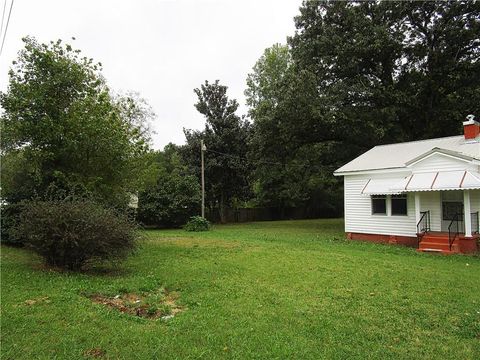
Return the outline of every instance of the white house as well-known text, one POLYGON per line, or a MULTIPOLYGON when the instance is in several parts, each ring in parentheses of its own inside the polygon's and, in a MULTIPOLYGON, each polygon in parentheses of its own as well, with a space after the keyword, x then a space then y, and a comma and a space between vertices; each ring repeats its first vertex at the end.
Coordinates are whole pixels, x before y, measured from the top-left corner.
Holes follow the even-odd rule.
POLYGON ((394 144, 376 146, 335 171, 334 175, 344 177, 345 221, 345 230, 349 239, 401 244, 418 247, 419 251, 434 251, 448 253, 454 252, 469 253, 478 251, 480 199, 480 124, 470 115, 464 123, 464 135, 394 144))

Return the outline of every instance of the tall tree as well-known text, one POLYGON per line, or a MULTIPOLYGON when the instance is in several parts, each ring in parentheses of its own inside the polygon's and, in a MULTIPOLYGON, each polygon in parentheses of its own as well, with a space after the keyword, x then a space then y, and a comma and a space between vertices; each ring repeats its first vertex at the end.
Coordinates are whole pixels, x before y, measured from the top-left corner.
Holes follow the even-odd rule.
POLYGON ((480 110, 480 51, 480 3, 476 1, 440 1, 426 2, 407 2, 398 4, 399 20, 403 25, 402 32, 404 46, 401 59, 396 59, 400 69, 395 77, 396 87, 400 93, 398 104, 398 117, 403 129, 409 133, 411 139, 445 136, 461 132, 461 122, 467 114, 478 114, 480 110))
MULTIPOLYGON (((292 62, 288 47, 276 44, 270 48, 266 49, 263 56, 258 60, 247 80, 247 89, 245 93, 250 110, 250 115, 254 121, 251 153, 255 163, 255 193, 260 204, 284 209, 288 207, 307 206, 312 214, 320 214, 316 206, 321 203, 324 208, 329 207, 330 214, 335 215, 334 206, 329 204, 339 201, 327 199, 336 193, 323 184, 324 172, 331 173, 332 167, 328 159, 334 159, 330 155, 322 158, 332 147, 327 144, 318 145, 320 131, 317 129, 323 119, 322 107, 316 92, 315 78, 311 73, 299 70, 292 62)), ((326 131, 322 134, 322 139, 330 141, 333 135, 326 131)))
POLYGON ((478 112, 480 79, 477 75, 480 68, 480 41, 478 35, 480 31, 480 3, 468 1, 411 1, 401 2, 379 1, 355 1, 347 2, 325 1, 305 1, 300 9, 300 15, 295 18, 296 34, 289 39, 294 61, 300 68, 310 71, 316 76, 319 96, 324 98, 329 109, 333 110, 338 121, 332 122, 335 127, 343 131, 345 127, 359 129, 367 144, 445 136, 459 132, 465 114, 478 112))
POLYGON ((204 131, 184 130, 187 143, 183 150, 183 154, 193 171, 200 177, 200 140, 204 140, 207 150, 205 164, 206 192, 206 200, 210 209, 215 209, 219 211, 221 221, 225 222, 226 208, 235 202, 247 199, 251 191, 249 179, 250 175, 250 166, 247 160, 248 144, 250 133, 249 123, 236 114, 239 105, 237 101, 227 98, 227 86, 221 85, 217 79, 214 83, 205 82, 201 87, 194 90, 198 98, 195 108, 205 117, 206 123, 204 131))
MULTIPOLYGON (((291 61, 285 76, 284 67, 278 70, 262 57, 247 81, 247 95, 252 94, 250 104, 255 131, 254 146, 275 161, 284 164, 284 170, 265 171, 258 181, 262 196, 269 201, 280 201, 281 189, 296 189, 288 184, 293 177, 286 170, 295 163, 304 180, 301 192, 293 192, 284 199, 300 205, 304 199, 311 199, 316 189, 329 194, 337 193, 333 198, 340 198, 340 187, 330 173, 337 167, 377 144, 451 135, 461 131, 461 122, 466 114, 478 112, 480 105, 480 79, 477 75, 480 69, 480 20, 480 3, 467 1, 405 2, 377 1, 304 1, 295 20, 296 33, 288 39, 291 61), (283 79, 275 92, 277 98, 275 102, 257 96, 259 89, 265 88, 264 84, 278 84, 277 79, 283 79)), ((265 54, 272 54, 273 48, 265 54)))
POLYGON ((0 103, 4 111, 1 117, 2 135, 2 155, 6 158, 15 158, 24 164, 2 172, 2 183, 13 185, 2 189, 4 196, 10 203, 45 193, 53 186, 66 190, 79 189, 94 194, 99 200, 114 205, 125 204, 130 193, 137 190, 145 170, 144 155, 148 149, 149 133, 146 124, 152 115, 144 104, 133 96, 114 97, 100 74, 101 65, 86 57, 81 57, 80 51, 60 41, 40 45, 34 38, 24 38, 25 47, 20 53, 9 73, 9 84, 6 92, 0 94, 0 103), (23 189, 19 193, 17 187, 23 189))

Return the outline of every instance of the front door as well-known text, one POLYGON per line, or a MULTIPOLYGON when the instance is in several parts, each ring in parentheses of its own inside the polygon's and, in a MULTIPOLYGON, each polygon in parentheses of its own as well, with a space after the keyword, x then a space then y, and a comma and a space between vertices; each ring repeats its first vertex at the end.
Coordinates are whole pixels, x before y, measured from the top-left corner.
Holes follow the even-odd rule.
POLYGON ((459 220, 461 221, 459 224, 459 230, 464 233, 464 221, 463 223, 464 216, 463 191, 453 190, 451 191, 444 191, 441 193, 442 203, 442 213, 441 230, 447 232, 448 232, 448 228, 452 220, 456 214, 460 214, 459 220))

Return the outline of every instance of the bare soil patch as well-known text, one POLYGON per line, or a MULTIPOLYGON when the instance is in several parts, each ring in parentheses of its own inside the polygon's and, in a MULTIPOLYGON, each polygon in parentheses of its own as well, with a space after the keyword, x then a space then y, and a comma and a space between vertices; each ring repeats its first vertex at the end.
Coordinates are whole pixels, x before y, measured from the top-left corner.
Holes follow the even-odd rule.
POLYGON ((89 349, 84 352, 84 356, 88 357, 97 358, 101 358, 105 356, 106 355, 106 351, 100 348, 91 348, 93 349, 89 349))
POLYGON ((95 294, 88 296, 93 302, 97 303, 130 315, 150 319, 162 319, 166 320, 171 318, 185 309, 181 306, 177 304, 179 293, 174 291, 170 292, 163 288, 162 288, 155 291, 147 293, 143 292, 139 294, 133 293, 124 293, 113 296, 107 296, 100 294, 95 294))

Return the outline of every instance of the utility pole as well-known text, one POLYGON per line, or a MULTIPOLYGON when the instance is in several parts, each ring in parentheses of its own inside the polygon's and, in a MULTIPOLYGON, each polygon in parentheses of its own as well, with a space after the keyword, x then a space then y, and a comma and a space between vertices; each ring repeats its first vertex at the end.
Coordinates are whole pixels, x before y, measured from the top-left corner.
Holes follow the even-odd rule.
POLYGON ((206 147, 203 140, 201 140, 201 175, 202 195, 201 213, 201 217, 205 218, 205 187, 204 168, 204 152, 206 151, 206 147))

